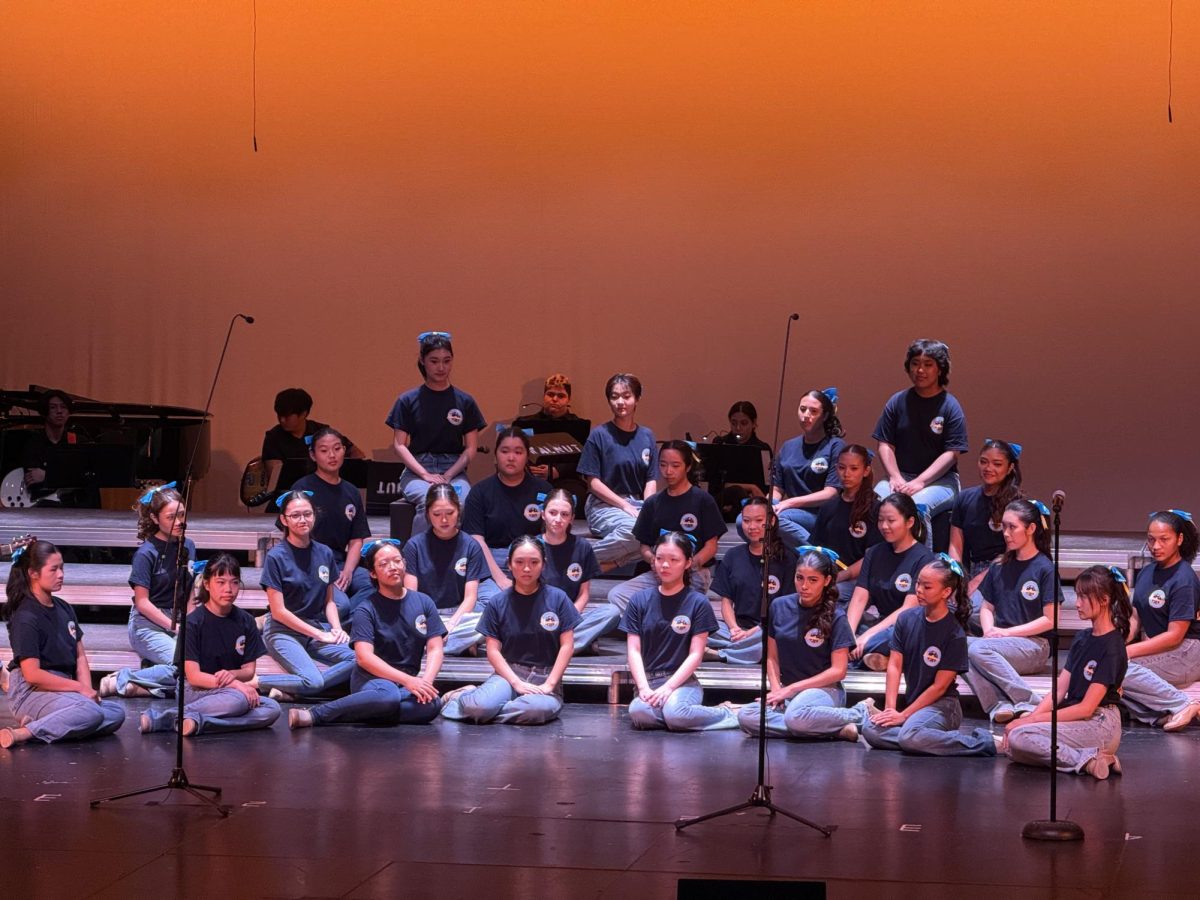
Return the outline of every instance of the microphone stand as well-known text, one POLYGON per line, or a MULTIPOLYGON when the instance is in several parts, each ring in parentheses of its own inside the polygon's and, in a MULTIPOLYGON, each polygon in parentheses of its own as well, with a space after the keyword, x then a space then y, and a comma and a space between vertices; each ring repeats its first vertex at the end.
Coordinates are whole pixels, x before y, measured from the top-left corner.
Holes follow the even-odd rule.
MULTIPOLYGON (((777 516, 769 515, 767 519, 762 560, 762 581, 760 590, 761 652, 760 668, 759 727, 757 737, 757 782, 749 798, 744 802, 695 817, 681 817, 675 821, 677 832, 698 823, 756 808, 767 809, 772 819, 777 813, 800 823, 829 837, 837 826, 821 825, 774 804, 772 800, 773 785, 766 784, 767 708, 768 679, 767 670, 771 599, 769 583, 772 556, 777 540, 777 516)), ((779 427, 791 324, 800 317, 795 312, 789 316, 786 330, 776 419, 772 447, 772 460, 776 457, 779 439, 779 427)), ((769 481, 769 498, 776 487, 775 467, 772 463, 769 481)))
POLYGON ((1051 696, 1052 701, 1051 710, 1050 809, 1049 820, 1034 820, 1026 823, 1021 834, 1026 839, 1057 842, 1078 841, 1084 839, 1084 832, 1081 826, 1073 821, 1057 819, 1057 807, 1058 695, 1058 683, 1061 672, 1059 664, 1059 600, 1061 588, 1060 569, 1060 517, 1064 496, 1057 491, 1052 500, 1053 508, 1053 567, 1054 603, 1051 636, 1050 640, 1052 667, 1051 696))
MULTIPOLYGON (((89 806, 94 809, 104 803, 163 791, 181 790, 216 809, 223 818, 229 816, 230 808, 219 803, 217 799, 221 794, 221 788, 191 783, 183 764, 183 752, 184 744, 182 727, 184 719, 185 695, 184 650, 186 642, 188 608, 193 580, 186 551, 187 518, 177 542, 172 624, 178 624, 174 664, 176 669, 176 753, 175 764, 167 782, 92 800, 89 806), (182 589, 185 581, 189 589, 182 589)), ((187 511, 190 507, 194 467, 204 425, 208 423, 211 404, 234 326, 240 318, 253 325, 253 318, 236 313, 230 321, 201 420, 201 426, 192 447, 181 491, 182 508, 187 511)))

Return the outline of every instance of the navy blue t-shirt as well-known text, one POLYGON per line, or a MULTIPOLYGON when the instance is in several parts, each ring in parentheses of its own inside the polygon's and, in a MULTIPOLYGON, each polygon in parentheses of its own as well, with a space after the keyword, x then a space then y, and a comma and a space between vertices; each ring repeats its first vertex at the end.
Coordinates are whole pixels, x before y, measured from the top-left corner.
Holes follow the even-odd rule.
POLYGON ((215 615, 204 604, 188 615, 184 660, 198 663, 200 671, 211 675, 223 670, 234 672, 250 661, 256 660, 268 652, 253 615, 234 605, 227 616, 215 615))
POLYGON ((869 594, 868 606, 874 604, 882 618, 901 608, 907 596, 915 593, 918 574, 922 568, 934 559, 934 555, 924 544, 916 543, 902 553, 896 554, 889 543, 882 543, 868 549, 863 559, 856 585, 867 589, 869 594))
POLYGON ((439 609, 455 609, 462 603, 467 582, 487 580, 490 571, 481 549, 476 541, 460 530, 453 539, 443 540, 437 537, 431 529, 411 537, 402 550, 406 571, 417 579, 419 590, 432 598, 439 609))
POLYGON ((701 549, 708 540, 725 534, 727 527, 717 502, 710 494, 692 485, 686 492, 677 496, 670 495, 665 488, 646 499, 637 517, 632 533, 643 545, 652 546, 659 540, 661 530, 677 531, 694 536, 696 540, 696 549, 701 549))
MULTIPOLYGON (((743 544, 727 552, 718 564, 711 585, 711 590, 720 597, 729 599, 733 606, 738 626, 746 630, 761 623, 761 601, 763 566, 763 557, 752 553, 748 545, 743 544)), ((790 592, 793 588, 797 558, 793 551, 784 547, 781 552, 774 555, 770 565, 768 577, 768 591, 770 600, 780 595, 780 591, 790 592)))
POLYGON ((1165 569, 1154 563, 1141 570, 1136 577, 1132 599, 1141 626, 1147 638, 1152 638, 1166 631, 1171 621, 1190 621, 1185 638, 1200 638, 1200 622, 1196 619, 1200 595, 1200 580, 1188 563, 1181 561, 1165 569))
MULTIPOLYGON (((902 670, 905 680, 905 703, 911 703, 933 684, 937 671, 951 671, 961 674, 968 670, 968 645, 965 633, 951 611, 936 622, 928 622, 923 608, 912 608, 901 613, 896 622, 890 646, 891 651, 901 653, 903 659, 902 670)), ((958 697, 956 682, 952 682, 943 697, 958 697)))
MULTIPOLYGON (((375 591, 367 601, 357 606, 352 613, 350 636, 351 646, 361 642, 371 644, 376 655, 387 664, 409 675, 415 675, 419 673, 427 641, 431 638, 447 634, 447 630, 432 599, 428 595, 409 589, 402 600, 391 599, 375 591)), ((378 677, 356 666, 352 683, 360 684, 378 677)))
POLYGON ((833 651, 855 647, 856 642, 845 613, 839 608, 835 612, 829 635, 822 635, 816 623, 819 607, 806 608, 800 603, 798 595, 793 593, 776 599, 771 606, 771 622, 769 634, 776 642, 782 684, 788 685, 817 675, 831 668, 833 651))
POLYGON ((963 531, 963 562, 967 565, 991 561, 1002 555, 1006 549, 999 523, 993 523, 991 516, 991 498, 985 494, 982 486, 975 486, 960 492, 955 498, 951 516, 951 525, 963 531))
POLYGON ((370 527, 359 489, 343 478, 337 485, 332 485, 314 473, 298 480, 292 488, 296 491, 313 491, 311 500, 316 516, 312 532, 312 539, 327 546, 333 551, 338 570, 344 565, 346 560, 346 548, 351 540, 370 537, 370 527))
MULTIPOLYGON (((872 435, 873 439, 893 446, 898 467, 903 475, 915 476, 926 470, 942 452, 951 451, 964 452, 969 449, 965 416, 956 398, 945 390, 932 397, 920 397, 914 387, 894 394, 886 404, 872 435)), ((947 474, 957 472, 957 462, 947 470, 947 474)))
MULTIPOLYGON (((996 623, 1001 628, 1015 627, 1032 621, 1042 616, 1044 605, 1051 602, 1054 595, 1054 574, 1052 561, 1043 554, 1039 553, 1030 559, 1024 561, 1013 559, 990 566, 979 588, 984 600, 992 604, 996 623)), ((1062 596, 1060 591, 1057 602, 1062 602, 1062 596)))
POLYGON ((515 487, 506 486, 496 474, 484 479, 472 487, 464 505, 462 528, 467 534, 481 536, 489 548, 506 549, 520 535, 539 535, 542 525, 542 510, 538 500, 538 494, 548 495, 552 489, 551 484, 543 479, 526 474, 522 482, 515 487))
POLYGON ((1123 682, 1128 666, 1126 646, 1120 632, 1115 629, 1100 636, 1095 636, 1090 628, 1077 633, 1070 648, 1064 667, 1071 675, 1066 694, 1059 709, 1078 704, 1083 701, 1089 687, 1093 684, 1104 684, 1108 689, 1100 705, 1116 705, 1120 699, 1119 689, 1123 682))
POLYGON ((545 582, 563 591, 573 604, 577 601, 582 585, 601 575, 602 571, 589 541, 579 539, 576 535, 568 534, 563 544, 555 545, 543 542, 546 550, 546 563, 543 576, 545 582))
POLYGON ((77 672, 77 645, 82 640, 83 630, 71 606, 59 597, 52 597, 52 606, 46 607, 35 599, 27 597, 12 616, 7 625, 12 657, 9 669, 18 669, 21 659, 38 659, 41 668, 74 680, 77 672))
POLYGON ((840 437, 826 436, 816 444, 808 444, 801 435, 785 442, 773 463, 774 483, 781 488, 786 498, 802 496, 819 491, 827 487, 842 488, 836 469, 837 458, 844 446, 844 442, 840 437))
MULTIPOLYGON (((147 588, 150 602, 159 609, 169 613, 173 609, 176 583, 178 543, 174 540, 164 542, 154 535, 141 544, 134 553, 129 580, 130 588, 140 587, 147 588)), ((189 566, 180 585, 180 597, 189 598, 193 581, 189 563, 195 560, 196 554, 194 543, 185 537, 185 552, 189 566)))
POLYGON ((674 673, 687 657, 693 635, 715 633, 719 627, 710 602, 704 594, 687 588, 667 597, 656 587, 640 591, 632 597, 620 621, 619 628, 628 634, 640 636, 644 666, 647 673, 667 672, 674 673))
POLYGON ((318 625, 325 622, 329 586, 336 578, 334 556, 329 547, 314 541, 306 548, 297 547, 285 540, 268 551, 261 579, 261 588, 278 590, 283 596, 285 607, 299 618, 311 624, 318 625))
MULTIPOLYGON (((299 438, 286 431, 278 424, 265 432, 261 450, 261 455, 264 460, 303 460, 305 465, 310 468, 315 466, 310 457, 309 446, 305 439, 313 436, 322 429, 328 427, 324 422, 307 419, 304 434, 299 438)), ((353 448, 355 444, 344 436, 344 445, 348 454, 353 448)))
POLYGON ((396 400, 386 420, 388 427, 404 431, 409 437, 409 450, 416 456, 424 454, 461 454, 464 448, 464 435, 484 428, 487 424, 474 399, 467 393, 453 386, 441 391, 436 391, 424 384, 404 393, 396 400))
POLYGON ((850 566, 862 559, 869 548, 884 542, 877 526, 879 503, 873 501, 866 518, 851 523, 850 519, 854 501, 847 501, 838 496, 827 501, 820 506, 817 513, 817 520, 812 531, 811 539, 814 544, 835 551, 845 565, 850 566))
POLYGON ((511 588, 504 591, 486 607, 477 626, 478 633, 500 640, 502 656, 510 664, 545 667, 553 666, 559 651, 561 634, 573 631, 582 618, 565 594, 559 589, 543 584, 534 595, 524 595, 511 588))
POLYGON ((658 447, 652 432, 644 426, 638 426, 634 432, 623 431, 610 421, 593 429, 584 445, 577 471, 580 476, 597 478, 618 496, 641 498, 648 481, 657 479, 658 470, 658 447))

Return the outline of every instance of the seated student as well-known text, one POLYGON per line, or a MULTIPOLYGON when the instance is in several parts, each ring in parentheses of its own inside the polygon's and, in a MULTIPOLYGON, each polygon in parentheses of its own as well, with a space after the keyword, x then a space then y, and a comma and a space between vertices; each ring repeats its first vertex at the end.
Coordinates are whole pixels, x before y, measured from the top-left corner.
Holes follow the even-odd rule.
POLYGON ((986 728, 976 728, 967 733, 960 732, 962 713, 956 686, 956 676, 967 670, 967 644, 965 627, 971 615, 965 572, 958 562, 942 553, 919 571, 916 590, 920 607, 902 610, 895 625, 887 671, 884 709, 871 714, 862 736, 872 748, 935 756, 996 756, 997 742, 986 728), (905 710, 898 710, 900 674, 905 678, 905 710))
POLYGON ((747 446, 769 451, 771 447, 759 438, 756 431, 757 423, 757 409, 751 401, 737 401, 730 408, 727 415, 730 428, 727 433, 716 438, 713 443, 731 444, 741 446, 747 446))
MULTIPOLYGON (((768 524, 774 519, 774 511, 765 496, 748 499, 742 509, 742 530, 746 543, 727 552, 717 565, 710 589, 721 598, 721 621, 718 631, 709 637, 705 657, 735 664, 752 665, 761 662, 762 636, 760 631, 765 541, 768 524)), ((781 543, 776 532, 768 575, 768 600, 774 600, 795 576, 796 554, 781 543)))
POLYGON ((773 464, 772 496, 779 519, 779 532, 784 544, 794 549, 810 542, 819 506, 836 497, 841 486, 837 476, 836 461, 843 445, 844 430, 837 415, 837 390, 831 387, 823 391, 811 390, 802 395, 797 411, 802 434, 783 443, 773 464))
POLYGON ((585 443, 577 470, 587 483, 589 492, 586 504, 586 514, 591 533, 600 539, 592 547, 603 570, 607 571, 638 558, 641 543, 633 535, 633 528, 644 500, 656 493, 657 445, 652 430, 636 424, 635 415, 642 392, 641 381, 632 374, 618 373, 610 377, 605 388, 605 395, 613 414, 613 421, 594 427, 585 443))
MULTIPOLYGON (((556 372, 545 379, 542 408, 536 413, 514 419, 512 425, 519 428, 539 426, 555 422, 579 422, 584 421, 570 409, 572 386, 566 375, 556 372)), ((582 498, 586 496, 588 486, 578 474, 577 462, 561 462, 554 465, 542 464, 529 466, 529 472, 535 477, 548 480, 556 488, 563 488, 577 497, 582 498)), ((581 506, 577 511, 582 515, 583 511, 581 506)))
POLYGON ((1019 460, 1023 449, 1020 444, 988 438, 984 442, 978 462, 978 468, 981 484, 964 490, 955 497, 951 517, 949 554, 962 563, 970 578, 969 589, 976 617, 982 603, 978 590, 989 567, 1006 552, 1006 542, 1002 534, 1002 516, 1011 503, 1022 498, 1022 474, 1019 460))
POLYGON ((839 570, 837 579, 840 601, 844 606, 850 602, 866 550, 884 541, 878 530, 879 501, 873 490, 874 479, 871 463, 874 454, 857 443, 843 446, 836 459, 836 470, 841 486, 840 494, 820 505, 812 532, 814 544, 832 549, 845 567, 839 570))
MULTIPOLYGON (((640 544, 643 559, 653 568, 655 547, 662 531, 678 531, 695 538, 697 548, 692 564, 692 582, 701 593, 707 590, 712 574, 708 567, 716 555, 719 538, 726 533, 727 527, 714 498, 695 485, 699 460, 692 446, 684 441, 673 440, 663 443, 658 460, 660 479, 665 486, 661 491, 647 498, 636 519, 632 533, 640 544)), ((652 569, 609 590, 608 600, 623 612, 635 594, 658 584, 652 569)))
MULTIPOLYGON (((847 671, 849 647, 854 646, 854 637, 843 611, 839 608, 836 575, 840 568, 835 554, 826 548, 809 547, 802 550, 792 578, 796 592, 775 599, 771 604, 767 670, 770 690, 767 696, 767 736, 856 741, 876 707, 870 698, 846 709, 846 694, 842 682, 847 671)), ((761 725, 761 698, 743 706, 738 717, 741 728, 749 735, 758 735, 761 725)))
POLYGON ((443 638, 447 633, 431 597, 404 587, 405 567, 399 541, 390 538, 371 542, 363 551, 363 568, 368 571, 375 588, 367 600, 355 609, 351 626, 351 639, 357 663, 351 677, 351 693, 346 697, 308 709, 294 708, 289 711, 290 728, 357 723, 376 725, 425 724, 436 718, 440 710, 439 693, 434 684, 443 660, 443 638), (423 655, 426 668, 421 672, 423 655))
POLYGON ((983 637, 969 639, 969 668, 964 677, 991 720, 1001 724, 1034 711, 1040 699, 1020 676, 1042 673, 1048 665, 1050 648, 1047 636, 1052 629, 1055 601, 1054 569, 1050 555, 1049 510, 1037 501, 1019 500, 1010 503, 1002 517, 1002 529, 1007 550, 1000 563, 990 566, 980 588, 983 603, 980 613, 983 637))
POLYGON ((876 484, 876 492, 881 498, 893 493, 909 494, 923 509, 925 544, 932 548, 932 518, 950 509, 959 489, 957 457, 968 449, 966 420, 959 402, 945 388, 950 379, 950 349, 941 341, 921 339, 911 343, 906 353, 905 370, 913 384, 912 388, 894 394, 885 405, 872 436, 879 444, 879 457, 887 477, 876 484))
POLYGON ((546 550, 537 538, 522 535, 513 542, 507 562, 514 582, 485 609, 478 628, 487 638, 487 657, 495 672, 481 685, 457 689, 446 696, 442 711, 443 717, 480 724, 497 723, 540 726, 557 718, 562 707, 561 680, 573 653, 573 630, 579 622, 579 614, 563 592, 542 582, 546 550))
POLYGON ((35 506, 46 507, 98 508, 100 504, 99 492, 95 488, 79 487, 46 488, 45 484, 54 449, 62 445, 73 446, 88 441, 68 424, 74 408, 74 402, 69 395, 60 390, 48 390, 38 398, 38 409, 43 421, 43 428, 30 435, 22 451, 21 464, 24 471, 23 479, 35 506))
POLYGON ((423 506, 428 528, 414 535, 402 548, 406 570, 405 587, 409 590, 418 591, 432 598, 445 622, 448 634, 444 651, 446 655, 458 655, 472 651, 484 638, 476 629, 483 610, 501 591, 489 576, 485 555, 475 540, 459 530, 461 507, 458 492, 452 484, 432 485, 423 506))
MULTIPOLYGON (((294 481, 315 469, 307 439, 329 426, 308 417, 314 403, 311 395, 302 388, 286 388, 275 396, 274 410, 279 423, 265 432, 260 455, 267 468, 267 488, 271 493, 264 507, 264 514, 273 515, 277 513, 275 502, 281 494, 291 489, 294 481)), ((346 453, 350 458, 361 459, 365 456, 348 438, 342 437, 346 453)))
POLYGON ((348 621, 352 609, 370 594, 372 587, 370 578, 359 568, 360 554, 364 540, 370 536, 370 527, 359 489, 341 477, 340 473, 345 459, 347 441, 335 428, 325 426, 313 434, 308 453, 316 466, 316 471, 299 479, 293 486, 294 491, 310 492, 316 516, 311 538, 329 548, 333 553, 337 576, 334 582, 334 600, 343 621, 348 621))
POLYGON ((445 332, 425 332, 418 336, 418 367, 424 383, 398 396, 385 422, 393 431, 393 446, 406 468, 399 485, 404 495, 415 507, 414 531, 418 532, 427 526, 424 505, 430 487, 440 484, 453 484, 464 498, 471 489, 465 472, 477 452, 479 433, 487 424, 473 396, 450 384, 454 355, 450 334, 445 332))
MULTIPOLYGON (((252 615, 234 604, 241 590, 240 566, 232 555, 222 552, 207 563, 201 578, 200 605, 188 615, 184 651, 185 703, 181 732, 185 736, 269 728, 280 715, 280 707, 273 699, 260 698, 253 684, 256 672, 256 660, 268 652, 252 615)), ((176 730, 178 713, 176 706, 158 708, 150 707, 140 718, 140 732, 145 733, 176 730)))
MULTIPOLYGON (((1127 665, 1125 646, 1132 613, 1125 578, 1119 569, 1093 566, 1081 573, 1075 583, 1079 616, 1092 626, 1076 634, 1054 689, 1059 701, 1056 760, 1059 771, 1085 773, 1101 781, 1111 772, 1122 773, 1116 753, 1121 739, 1120 692, 1127 665)), ((1003 747, 1014 762, 1047 768, 1051 763, 1051 697, 1048 693, 1031 715, 1008 722, 1003 747)))
POLYGON ((1183 730, 1200 712, 1200 705, 1192 701, 1179 689, 1200 680, 1200 582, 1192 567, 1200 540, 1191 514, 1181 510, 1165 510, 1152 513, 1147 531, 1147 549, 1154 562, 1137 573, 1132 601, 1134 610, 1130 633, 1136 638, 1126 646, 1129 663, 1122 690, 1122 703, 1138 721, 1174 732, 1183 730))
POLYGON ((64 570, 62 555, 52 543, 38 540, 15 552, 6 586, 6 602, 3 609, 12 653, 7 690, 9 704, 18 726, 0 729, 0 748, 5 749, 35 739, 46 743, 95 737, 113 733, 123 724, 126 714, 121 703, 100 699, 92 686, 91 674, 83 641, 83 631, 71 606, 53 594, 63 586, 64 570))
POLYGON ((184 541, 184 568, 179 570, 179 539, 184 531, 186 512, 181 496, 171 484, 145 491, 133 508, 138 512, 137 534, 142 543, 134 553, 129 581, 134 594, 128 624, 129 645, 147 665, 136 668, 124 668, 101 678, 99 696, 146 697, 173 696, 176 686, 176 639, 172 617, 177 596, 182 604, 191 601, 193 581, 190 565, 195 559, 195 546, 189 538, 184 541))
POLYGON ((348 644, 349 636, 344 632, 333 596, 334 557, 330 548, 312 539, 315 510, 309 495, 301 491, 290 491, 278 497, 276 504, 286 539, 268 551, 260 582, 267 595, 269 608, 262 628, 269 654, 288 674, 259 676, 256 683, 269 691, 273 699, 290 701, 301 696, 312 696, 345 684, 349 680, 355 657, 348 644), (323 671, 317 667, 316 660, 329 667, 323 671))
POLYGON ((694 561, 694 539, 678 531, 669 531, 659 537, 654 547, 654 572, 658 583, 634 595, 622 616, 620 627, 627 635, 628 662, 637 692, 628 710, 635 729, 666 729, 674 731, 695 731, 737 728, 736 709, 729 705, 710 707, 702 705, 703 691, 694 673, 702 661, 708 635, 718 630, 708 597, 688 584, 694 561))
POLYGON ((575 498, 563 489, 555 488, 544 498, 542 509, 544 531, 541 538, 546 550, 546 563, 543 577, 546 583, 563 591, 582 617, 574 630, 574 655, 578 656, 589 651, 596 640, 614 629, 620 620, 620 611, 611 602, 589 603, 591 581, 602 573, 589 542, 571 533, 576 505, 575 498))
POLYGON ((541 530, 542 512, 538 496, 545 496, 552 488, 548 481, 528 474, 529 436, 519 428, 509 426, 498 430, 495 451, 496 474, 478 482, 467 497, 463 510, 463 530, 478 543, 482 550, 492 579, 501 590, 511 586, 511 581, 502 569, 511 542, 521 535, 537 535, 541 530))
POLYGON ((901 611, 915 607, 918 602, 915 592, 918 572, 934 558, 922 541, 925 527, 918 508, 909 495, 892 494, 879 505, 877 525, 885 542, 868 549, 863 558, 859 576, 847 610, 848 621, 857 634, 856 645, 850 652, 851 660, 861 659, 866 668, 876 671, 886 670, 892 641, 892 629, 901 611), (880 616, 876 623, 858 633, 865 612, 873 604, 880 616))

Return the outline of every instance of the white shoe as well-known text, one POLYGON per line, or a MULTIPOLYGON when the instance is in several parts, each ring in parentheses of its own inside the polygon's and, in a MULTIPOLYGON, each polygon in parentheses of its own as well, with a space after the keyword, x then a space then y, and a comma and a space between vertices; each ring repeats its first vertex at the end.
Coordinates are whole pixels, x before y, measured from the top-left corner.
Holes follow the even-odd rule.
POLYGON ((1100 753, 1087 762, 1084 769, 1085 772, 1098 780, 1104 780, 1108 778, 1110 771, 1110 765, 1104 754, 1100 753))
POLYGON ((294 707, 288 711, 288 724, 290 729, 295 730, 295 729, 312 727, 314 723, 310 710, 302 708, 294 707))
POLYGON ((103 698, 119 695, 117 684, 117 677, 116 673, 111 673, 102 677, 98 689, 99 696, 103 698))
POLYGON ((296 699, 292 694, 284 692, 276 688, 271 688, 268 692, 268 696, 269 698, 278 702, 286 702, 290 703, 296 701, 296 699))
POLYGON ((1163 728, 1164 732, 1174 732, 1183 730, 1195 719, 1200 710, 1200 704, 1192 703, 1179 712, 1174 714, 1164 723, 1163 728))

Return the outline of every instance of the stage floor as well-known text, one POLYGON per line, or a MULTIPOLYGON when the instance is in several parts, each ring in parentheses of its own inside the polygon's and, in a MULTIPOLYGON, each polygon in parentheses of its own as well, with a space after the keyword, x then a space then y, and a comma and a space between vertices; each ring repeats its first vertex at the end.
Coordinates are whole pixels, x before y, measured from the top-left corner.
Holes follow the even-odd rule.
MULTIPOLYGON (((0 751, 0 870, 5 896, 410 897, 671 898, 681 877, 828 880, 830 897, 1196 897, 1195 806, 1200 727, 1174 737, 1140 727, 1126 731, 1120 752, 1126 775, 1100 783, 1086 777, 1060 777, 1059 814, 1079 821, 1088 835, 1080 845, 1045 845, 1022 840, 1021 825, 1047 814, 1048 773, 989 759, 919 759, 850 745, 771 742, 769 756, 776 803, 811 819, 839 826, 830 839, 782 817, 770 822, 760 810, 675 832, 673 820, 746 800, 755 782, 755 743, 737 732, 684 735, 633 732, 623 708, 569 704, 561 720, 541 728, 483 727, 440 721, 429 727, 313 729, 291 734, 281 720, 270 732, 206 737, 188 743, 185 765, 193 781, 220 785, 234 813, 225 820, 183 795, 161 794, 90 811, 89 798, 165 780, 174 761, 170 735, 141 736, 134 726, 145 701, 130 701, 126 726, 114 737, 91 742, 0 751)), ((743 897, 732 883, 719 896, 743 897)))

